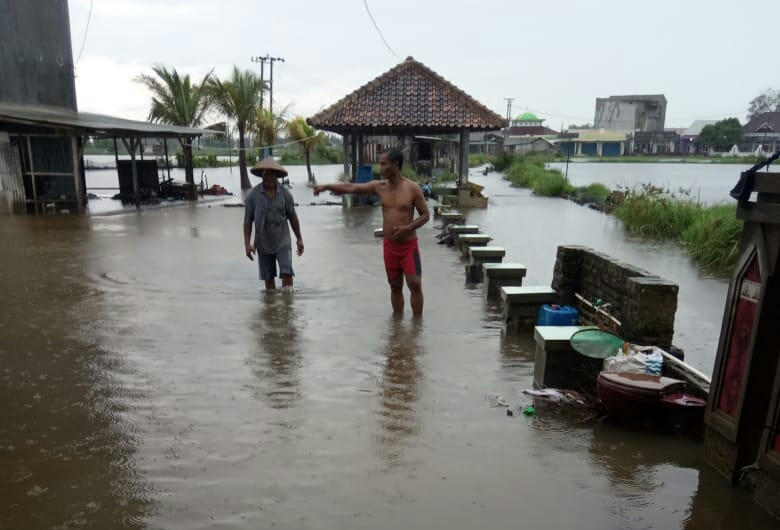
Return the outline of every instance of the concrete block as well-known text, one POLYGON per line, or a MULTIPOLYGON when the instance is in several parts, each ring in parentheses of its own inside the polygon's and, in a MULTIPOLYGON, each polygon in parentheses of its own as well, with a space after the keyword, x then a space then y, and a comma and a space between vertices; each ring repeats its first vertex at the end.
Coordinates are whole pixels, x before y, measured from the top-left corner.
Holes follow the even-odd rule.
POLYGON ((517 287, 521 286, 526 273, 526 269, 525 265, 518 263, 483 263, 482 268, 482 274, 485 284, 485 295, 488 300, 498 299, 500 296, 500 291, 502 287, 507 286, 517 287))
POLYGON ((379 228, 374 230, 374 237, 378 237, 380 238, 384 236, 383 229, 381 228, 379 228))
POLYGON ((461 234, 458 238, 461 251, 464 257, 469 257, 469 248, 473 247, 486 246, 492 239, 488 234, 461 234))
POLYGON ((595 359, 581 355, 572 348, 570 341, 573 334, 582 329, 589 329, 589 326, 535 326, 534 331, 535 349, 534 386, 538 388, 546 387, 576 390, 587 394, 596 395, 596 380, 603 363, 603 359, 595 359))
POLYGON ((482 267, 484 263, 501 263, 506 252, 503 247, 475 246, 471 246, 467 248, 470 259, 470 263, 466 267, 466 281, 476 283, 480 283, 484 281, 483 271, 482 267))
POLYGON ((515 333, 534 325, 538 318, 539 310, 543 304, 557 302, 558 296, 555 290, 548 286, 505 286, 500 289, 500 299, 503 306, 503 323, 505 334, 515 333))

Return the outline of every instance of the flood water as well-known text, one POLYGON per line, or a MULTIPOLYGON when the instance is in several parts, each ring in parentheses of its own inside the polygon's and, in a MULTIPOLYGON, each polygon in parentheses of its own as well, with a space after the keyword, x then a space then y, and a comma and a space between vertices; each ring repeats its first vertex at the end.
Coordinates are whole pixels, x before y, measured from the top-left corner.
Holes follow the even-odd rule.
MULTIPOLYGON (((507 417, 504 409, 491 407, 491 396, 501 395, 514 406, 530 403, 520 392, 532 386, 533 346, 530 337, 501 337, 498 309, 484 302, 482 290, 464 284, 463 262, 453 249, 435 244, 433 222, 420 231, 426 311, 421 322, 406 317, 392 320, 382 261, 381 242, 371 234, 382 218, 378 208, 345 210, 331 206, 312 206, 302 168, 292 168, 291 177, 306 246, 305 256, 295 259, 295 292, 263 293, 255 265, 242 254, 241 209, 203 203, 113 216, 5 217, 0 226, 0 529, 75 528, 291 528, 536 528, 540 529, 669 528, 776 528, 780 526, 738 491, 733 491, 702 461, 700 442, 689 438, 640 432, 541 409, 535 418, 507 417)), ((627 237, 615 219, 561 200, 535 198, 492 175, 473 178, 487 185, 491 207, 467 215, 507 249, 507 259, 528 265, 527 283, 550 283, 557 244, 589 245, 681 284, 675 340, 695 366, 711 371, 726 288, 725 281, 701 276, 676 246, 650 245, 627 237)), ((209 170, 210 180, 237 190, 237 170, 209 170)), ((334 179, 340 167, 316 168, 321 183, 334 179)))
MULTIPOLYGON (((574 186, 584 186, 594 183, 600 183, 612 189, 621 188, 635 188, 647 183, 664 188, 680 196, 712 205, 722 203, 735 203, 727 194, 739 180, 740 173, 750 168, 753 164, 683 163, 668 162, 650 163, 623 163, 575 162, 568 165, 568 177, 574 186)), ((552 163, 550 166, 566 172, 566 163, 552 163)))

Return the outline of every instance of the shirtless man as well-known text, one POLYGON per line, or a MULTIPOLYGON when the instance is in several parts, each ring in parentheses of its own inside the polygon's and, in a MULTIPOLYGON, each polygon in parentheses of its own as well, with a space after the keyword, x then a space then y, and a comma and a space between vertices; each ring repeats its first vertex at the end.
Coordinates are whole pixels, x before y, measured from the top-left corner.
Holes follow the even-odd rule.
POLYGON ((421 263, 416 231, 430 219, 429 211, 420 186, 416 183, 401 176, 403 156, 399 150, 392 149, 381 154, 379 160, 380 172, 384 179, 360 184, 334 184, 314 186, 314 196, 326 190, 337 194, 376 195, 380 198, 383 212, 384 258, 387 276, 391 291, 391 303, 394 314, 402 314, 404 308, 403 285, 404 277, 410 293, 412 310, 415 317, 421 316, 423 309, 423 296, 421 284, 421 263), (419 215, 414 219, 415 208, 419 215))

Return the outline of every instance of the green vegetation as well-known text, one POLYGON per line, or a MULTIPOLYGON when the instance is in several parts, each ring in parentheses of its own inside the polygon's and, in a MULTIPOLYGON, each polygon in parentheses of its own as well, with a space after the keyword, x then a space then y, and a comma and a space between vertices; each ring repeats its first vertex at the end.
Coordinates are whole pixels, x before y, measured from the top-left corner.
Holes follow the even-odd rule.
MULTIPOLYGON (((185 127, 199 127, 203 124, 205 116, 211 105, 212 97, 208 88, 213 79, 210 72, 198 83, 193 83, 188 75, 181 76, 175 69, 168 70, 165 66, 157 66, 152 69, 154 75, 144 74, 138 76, 135 81, 146 86, 152 95, 151 107, 148 118, 150 121, 185 127)), ((187 183, 194 184, 194 177, 192 159, 192 147, 186 144, 183 149, 185 173, 185 179, 187 183)))
POLYGON ((326 136, 322 131, 318 132, 311 126, 307 123, 303 117, 298 117, 287 123, 288 137, 290 141, 297 142, 297 147, 303 155, 307 167, 308 179, 308 183, 314 183, 314 178, 311 169, 311 157, 313 152, 316 148, 325 144, 326 140, 326 136))
POLYGON ((738 118, 728 118, 703 127, 696 141, 697 145, 707 149, 711 148, 720 151, 726 151, 736 144, 741 143, 743 136, 743 130, 738 118))
POLYGON ((731 205, 719 205, 707 207, 687 198, 688 192, 681 190, 682 198, 662 188, 646 184, 639 189, 627 191, 623 202, 614 209, 613 214, 623 221, 629 232, 663 240, 674 240, 686 245, 691 258, 708 270, 719 273, 725 273, 733 267, 737 253, 740 234, 742 229, 742 222, 736 218, 736 207, 731 205))
POLYGON ((717 205, 711 207, 703 208, 691 225, 683 232, 682 239, 687 246, 689 255, 706 269, 726 274, 734 265, 739 249, 739 241, 742 230, 742 221, 736 218, 736 205, 717 205))
POLYGON ((469 153, 469 167, 471 168, 480 166, 485 164, 489 162, 489 158, 488 155, 481 153, 469 153))
POLYGON ((604 207, 607 199, 612 195, 611 190, 602 184, 598 183, 594 183, 587 186, 581 187, 577 187, 569 194, 569 198, 580 204, 594 203, 604 207))
POLYGON ((505 174, 513 187, 531 188, 536 195, 552 197, 562 197, 571 192, 573 188, 558 169, 546 169, 545 164, 555 158, 548 155, 535 154, 521 155, 515 155, 504 153, 494 158, 494 167, 506 167, 505 174))

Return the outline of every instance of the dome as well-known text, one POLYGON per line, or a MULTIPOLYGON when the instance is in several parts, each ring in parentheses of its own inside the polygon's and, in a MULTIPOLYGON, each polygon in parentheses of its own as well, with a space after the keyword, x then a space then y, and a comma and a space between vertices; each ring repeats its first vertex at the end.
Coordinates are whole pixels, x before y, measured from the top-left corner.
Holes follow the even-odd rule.
POLYGON ((534 113, 530 112, 527 112, 517 117, 515 121, 539 121, 539 119, 534 113))

